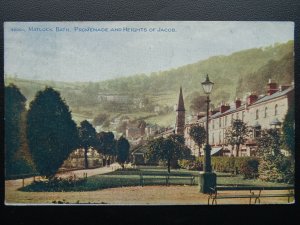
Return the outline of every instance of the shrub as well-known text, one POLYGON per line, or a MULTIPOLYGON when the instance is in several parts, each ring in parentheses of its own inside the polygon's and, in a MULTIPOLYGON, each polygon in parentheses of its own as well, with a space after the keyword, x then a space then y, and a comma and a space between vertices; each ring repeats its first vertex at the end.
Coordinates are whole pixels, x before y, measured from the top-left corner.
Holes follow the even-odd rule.
POLYGON ((179 163, 178 164, 180 168, 184 168, 184 169, 200 171, 203 170, 203 162, 202 158, 198 158, 195 160, 179 160, 179 163))
POLYGON ((255 178, 258 176, 258 168, 259 162, 257 159, 248 157, 246 158, 239 158, 242 160, 237 160, 236 163, 236 167, 238 167, 239 171, 244 177, 244 178, 248 179, 255 178))
POLYGON ((279 182, 290 183, 294 183, 294 174, 295 170, 294 163, 291 157, 286 157, 282 155, 275 156, 270 154, 265 154, 262 159, 258 169, 259 175, 259 179, 264 180, 262 181, 279 182))
POLYGON ((56 191, 64 191, 70 188, 71 188, 82 185, 87 182, 85 178, 79 178, 75 176, 70 176, 67 178, 55 177, 51 179, 47 180, 36 181, 33 183, 27 186, 20 189, 22 191, 51 191, 49 192, 56 191))
MULTIPOLYGON (((232 172, 230 173, 236 172, 241 174, 246 178, 254 178, 258 176, 258 168, 259 162, 258 158, 252 157, 221 157, 217 156, 211 158, 211 162, 213 170, 217 172, 226 172, 224 173, 232 172)), ((199 170, 197 171, 203 170, 203 167, 204 161, 203 157, 199 157, 195 159, 197 160, 180 160, 179 162, 179 166, 186 169, 193 170, 199 170)))

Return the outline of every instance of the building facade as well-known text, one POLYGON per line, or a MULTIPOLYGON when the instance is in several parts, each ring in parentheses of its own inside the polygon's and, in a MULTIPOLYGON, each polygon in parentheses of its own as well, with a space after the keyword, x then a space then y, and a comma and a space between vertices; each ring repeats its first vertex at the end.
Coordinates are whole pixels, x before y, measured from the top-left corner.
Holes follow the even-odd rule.
MULTIPOLYGON (((226 143, 225 132, 231 126, 233 119, 239 119, 246 123, 246 125, 250 127, 252 131, 249 138, 244 145, 240 146, 239 156, 252 156, 256 154, 256 148, 257 150, 255 139, 260 133, 261 129, 268 129, 282 124, 285 116, 294 99, 294 84, 288 85, 281 85, 279 88, 276 83, 271 80, 270 79, 267 85, 266 95, 261 95, 259 96, 253 93, 246 97, 245 102, 237 98, 233 104, 228 104, 222 103, 219 108, 211 111, 208 122, 209 124, 209 143, 212 147, 212 153, 216 154, 220 151, 222 151, 222 155, 227 156, 236 155, 235 148, 234 148, 226 143)), ((202 116, 195 121, 185 125, 184 134, 186 141, 186 145, 191 149, 193 154, 197 156, 205 154, 204 153, 203 149, 199 149, 197 145, 193 141, 189 135, 190 128, 195 122, 205 127, 207 120, 206 116, 202 116)))

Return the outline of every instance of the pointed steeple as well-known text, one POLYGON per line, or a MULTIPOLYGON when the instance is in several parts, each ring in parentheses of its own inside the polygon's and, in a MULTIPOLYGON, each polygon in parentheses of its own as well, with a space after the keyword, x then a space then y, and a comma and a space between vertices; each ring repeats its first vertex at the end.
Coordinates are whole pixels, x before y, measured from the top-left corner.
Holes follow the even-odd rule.
POLYGON ((178 103, 177 108, 176 124, 175 129, 175 133, 177 134, 184 135, 185 121, 185 112, 183 96, 182 91, 182 87, 180 87, 180 91, 178 103))
POLYGON ((178 103, 176 112, 177 111, 185 111, 184 104, 184 102, 182 92, 182 88, 180 85, 180 91, 178 103))

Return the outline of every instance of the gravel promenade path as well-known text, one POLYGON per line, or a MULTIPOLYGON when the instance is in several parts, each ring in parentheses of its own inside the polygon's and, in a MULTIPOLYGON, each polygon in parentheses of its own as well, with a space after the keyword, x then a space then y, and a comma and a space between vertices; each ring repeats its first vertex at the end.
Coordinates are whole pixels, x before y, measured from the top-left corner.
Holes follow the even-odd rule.
MULTIPOLYGON (((88 204, 131 205, 207 205, 207 200, 208 196, 205 194, 199 193, 198 186, 147 186, 125 187, 113 188, 95 191, 77 192, 27 192, 17 191, 18 188, 22 187, 22 179, 18 180, 13 180, 5 181, 5 204, 10 205, 26 204, 26 205, 49 204, 53 204, 53 201, 59 201, 72 204, 88 204)), ((94 169, 73 171, 57 174, 62 177, 74 175, 81 177, 85 173, 89 176, 106 173, 121 167, 117 164, 113 164, 109 167, 106 167, 94 169)), ((263 198, 260 204, 287 204, 287 198, 263 198)), ((227 199, 218 201, 218 204, 249 204, 249 199, 227 199)), ((30 184, 33 180, 33 178, 24 179, 25 185, 30 184)), ((230 194, 235 194, 234 191, 230 194)))

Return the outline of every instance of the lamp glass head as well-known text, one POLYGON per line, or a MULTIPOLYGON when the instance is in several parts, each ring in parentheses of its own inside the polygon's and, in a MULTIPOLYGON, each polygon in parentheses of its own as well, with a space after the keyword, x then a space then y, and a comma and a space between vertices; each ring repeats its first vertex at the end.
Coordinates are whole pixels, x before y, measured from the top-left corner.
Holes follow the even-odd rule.
POLYGON ((214 83, 209 80, 208 74, 206 75, 206 79, 205 81, 201 83, 204 91, 205 93, 205 94, 209 95, 211 92, 213 88, 214 83))

